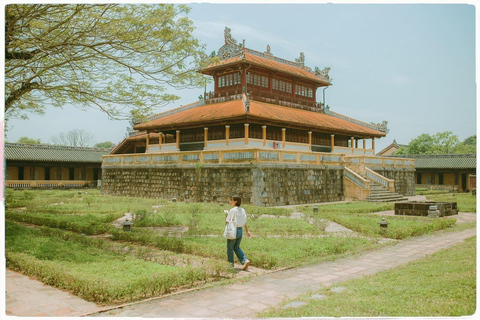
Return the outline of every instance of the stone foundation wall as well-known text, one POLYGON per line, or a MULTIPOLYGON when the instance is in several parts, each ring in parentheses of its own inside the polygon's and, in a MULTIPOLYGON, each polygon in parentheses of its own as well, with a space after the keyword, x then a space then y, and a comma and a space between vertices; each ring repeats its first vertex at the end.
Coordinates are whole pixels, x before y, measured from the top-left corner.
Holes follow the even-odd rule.
POLYGON ((281 165, 254 165, 250 164, 240 165, 220 165, 204 165, 200 167, 180 165, 163 166, 107 167, 103 168, 103 180, 102 189, 105 194, 169 199, 176 198, 180 201, 224 203, 231 196, 236 194, 242 197, 244 203, 262 206, 269 206, 324 202, 339 201, 343 200, 343 167, 335 166, 281 165))
POLYGON ((381 168, 371 168, 371 169, 387 178, 395 180, 395 192, 401 194, 405 196, 415 196, 415 169, 399 169, 393 168, 389 169, 381 168))

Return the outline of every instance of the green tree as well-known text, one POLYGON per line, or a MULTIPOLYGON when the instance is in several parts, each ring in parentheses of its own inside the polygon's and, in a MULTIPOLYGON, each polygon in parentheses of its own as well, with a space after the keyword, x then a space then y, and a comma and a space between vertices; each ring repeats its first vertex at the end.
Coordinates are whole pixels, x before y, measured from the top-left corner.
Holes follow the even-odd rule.
POLYGON ((116 119, 128 119, 130 110, 139 110, 143 114, 153 113, 153 108, 164 106, 180 97, 167 92, 168 88, 178 89, 204 86, 205 78, 194 71, 211 60, 204 52, 204 47, 191 34, 194 29, 193 22, 186 17, 190 9, 184 5, 162 4, 10 4, 6 6, 5 27, 5 118, 26 118, 29 111, 42 115, 47 105, 62 107, 69 103, 81 109, 96 107, 116 119))
POLYGON ((450 131, 443 132, 440 132, 433 135, 423 134, 411 140, 407 147, 401 147, 394 155, 422 154, 441 154, 470 153, 474 150, 476 150, 476 136, 468 138, 465 142, 460 143, 459 138, 450 131))
POLYGON ((106 142, 101 142, 94 145, 94 147, 99 148, 110 148, 114 146, 114 143, 110 141, 104 141, 106 142))
POLYGON ((434 154, 449 154, 454 153, 454 151, 457 146, 460 142, 458 136, 453 134, 454 133, 450 131, 446 131, 444 132, 440 132, 434 135, 433 137, 433 141, 434 143, 432 147, 432 150, 434 154))
POLYGON ((455 153, 460 153, 465 154, 470 153, 475 154, 476 152, 476 135, 474 135, 467 138, 462 142, 455 148, 455 153))
POLYGON ((433 138, 431 135, 427 134, 422 134, 416 138, 410 141, 410 142, 407 147, 402 147, 394 153, 397 155, 416 154, 428 154, 432 153, 433 138))
POLYGON ((24 136, 17 140, 17 143, 24 144, 42 144, 41 139, 35 139, 24 136))

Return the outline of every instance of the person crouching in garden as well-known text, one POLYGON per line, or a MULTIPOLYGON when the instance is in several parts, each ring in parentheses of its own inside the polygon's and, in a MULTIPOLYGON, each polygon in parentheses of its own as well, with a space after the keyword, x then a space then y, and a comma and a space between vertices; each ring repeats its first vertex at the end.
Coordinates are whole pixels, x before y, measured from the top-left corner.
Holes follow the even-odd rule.
POLYGON ((244 253, 240 248, 240 244, 242 239, 243 233, 243 226, 249 239, 251 235, 248 229, 246 212, 241 206, 241 198, 237 196, 233 196, 230 200, 230 203, 232 207, 229 211, 225 221, 236 221, 237 229, 236 238, 232 240, 227 240, 227 257, 229 262, 234 266, 234 251, 240 263, 243 265, 243 270, 247 270, 250 264, 250 262, 246 257, 244 253))

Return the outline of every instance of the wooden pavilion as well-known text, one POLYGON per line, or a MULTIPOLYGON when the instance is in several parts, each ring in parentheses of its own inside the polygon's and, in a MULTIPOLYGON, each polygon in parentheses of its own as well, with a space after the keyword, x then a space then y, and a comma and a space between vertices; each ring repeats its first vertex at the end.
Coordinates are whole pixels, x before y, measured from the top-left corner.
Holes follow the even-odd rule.
POLYGON ((238 194, 248 203, 267 206, 272 205, 339 201, 345 199, 377 199, 373 193, 379 188, 390 194, 414 195, 414 174, 413 161, 409 159, 382 158, 375 156, 375 139, 387 136, 386 120, 381 124, 366 123, 331 111, 317 100, 317 90, 331 85, 328 68, 310 68, 305 66, 303 53, 293 62, 273 56, 268 45, 265 53, 245 48, 245 41, 241 44, 231 37, 230 29, 225 28, 225 43, 217 53, 218 61, 200 70, 199 73, 214 77, 214 92, 205 92, 200 101, 155 115, 134 126, 135 132, 121 142, 102 162, 103 190, 105 194, 169 198, 188 201, 224 202, 227 195, 238 194))
POLYGON ((205 93, 202 100, 179 108, 155 115, 134 127, 138 132, 120 144, 111 154, 138 153, 148 153, 236 148, 262 148, 322 152, 368 154, 374 155, 375 138, 386 136, 386 124, 376 125, 367 123, 332 112, 321 103, 316 102, 316 93, 318 88, 330 86, 329 68, 313 70, 305 66, 303 52, 295 62, 278 58, 272 55, 269 45, 264 53, 245 48, 245 43, 240 45, 232 38, 228 27, 225 32, 225 45, 218 50, 219 61, 198 71, 213 77, 215 85, 214 92, 205 93), (367 149, 366 139, 371 140, 371 148, 367 149), (359 147, 359 141, 364 142, 359 147))

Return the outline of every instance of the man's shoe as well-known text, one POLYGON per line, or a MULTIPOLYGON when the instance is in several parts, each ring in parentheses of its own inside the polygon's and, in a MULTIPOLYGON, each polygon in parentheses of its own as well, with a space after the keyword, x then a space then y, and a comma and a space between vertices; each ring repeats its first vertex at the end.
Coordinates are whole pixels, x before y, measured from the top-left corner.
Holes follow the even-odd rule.
POLYGON ((247 270, 250 264, 250 261, 248 260, 246 260, 243 266, 243 269, 244 271, 247 270))

